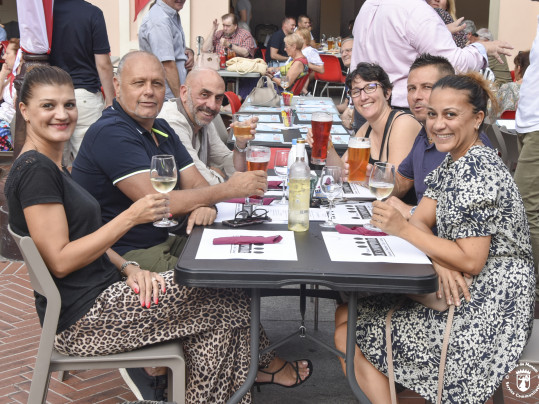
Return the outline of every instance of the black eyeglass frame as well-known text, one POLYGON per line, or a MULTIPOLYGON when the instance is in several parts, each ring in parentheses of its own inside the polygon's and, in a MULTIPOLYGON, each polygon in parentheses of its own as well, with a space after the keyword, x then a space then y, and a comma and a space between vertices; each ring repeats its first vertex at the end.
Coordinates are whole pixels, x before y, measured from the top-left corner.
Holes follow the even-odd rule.
POLYGON ((270 222, 273 220, 268 216, 268 210, 260 208, 257 208, 250 212, 244 209, 237 212, 235 215, 233 223, 237 224, 240 223, 247 223, 255 221, 261 221, 259 220, 270 222))
POLYGON ((370 83, 361 88, 357 88, 349 90, 348 91, 348 95, 352 98, 356 98, 360 96, 362 91, 366 94, 370 94, 374 93, 377 89, 378 87, 382 87, 383 86, 379 83, 370 83), (355 95, 352 93, 355 92, 355 95), (369 89, 367 92, 367 88, 369 89))

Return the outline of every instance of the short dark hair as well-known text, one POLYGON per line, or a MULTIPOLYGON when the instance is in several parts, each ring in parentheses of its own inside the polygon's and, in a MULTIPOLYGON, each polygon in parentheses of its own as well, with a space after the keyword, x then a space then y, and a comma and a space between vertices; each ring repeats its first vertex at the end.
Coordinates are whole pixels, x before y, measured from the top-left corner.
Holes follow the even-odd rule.
POLYGON ((68 85, 73 87, 73 83, 70 75, 59 67, 46 65, 39 65, 32 68, 25 73, 24 80, 21 87, 20 94, 20 101, 27 105, 32 97, 34 88, 43 85, 53 85, 51 86, 68 85))
POLYGON ((435 66, 438 70, 441 76, 453 75, 455 74, 455 70, 451 63, 444 57, 432 55, 427 53, 423 53, 418 57, 415 60, 412 64, 409 71, 410 73, 415 69, 427 66, 435 66))
MULTIPOLYGON (((492 110, 496 112, 498 108, 498 105, 496 97, 490 89, 490 82, 485 79, 479 72, 471 72, 466 74, 450 75, 442 78, 435 83, 433 87, 433 91, 438 88, 442 89, 447 88, 466 92, 468 97, 468 102, 473 108, 473 112, 476 113, 482 110, 486 118, 487 114, 487 110, 489 99, 492 106, 492 110)), ((479 129, 482 131, 483 121, 479 129)))
POLYGON ((517 55, 515 56, 514 61, 515 66, 519 66, 520 68, 520 74, 522 78, 524 74, 530 63, 530 51, 519 51, 517 55))
POLYGON ((232 20, 232 24, 237 25, 238 25, 238 21, 237 16, 233 13, 226 13, 228 14, 224 14, 221 18, 223 20, 227 19, 231 19, 232 20))
POLYGON ((302 14, 298 16, 296 21, 300 21, 298 20, 306 18, 310 20, 308 21, 311 21, 311 19, 308 15, 304 14, 302 14))
POLYGON ((294 20, 295 23, 296 21, 295 17, 290 16, 286 16, 282 19, 281 24, 282 25, 284 25, 285 24, 287 20, 291 19, 294 20))
MULTIPOLYGON (((377 64, 373 63, 367 63, 363 62, 358 64, 355 70, 348 74, 346 78, 346 85, 351 91, 352 87, 352 83, 358 75, 362 80, 369 81, 374 81, 379 82, 385 95, 387 95, 393 87, 392 83, 390 81, 389 77, 383 68, 377 64)), ((391 101, 391 96, 388 101, 389 105, 391 101)))

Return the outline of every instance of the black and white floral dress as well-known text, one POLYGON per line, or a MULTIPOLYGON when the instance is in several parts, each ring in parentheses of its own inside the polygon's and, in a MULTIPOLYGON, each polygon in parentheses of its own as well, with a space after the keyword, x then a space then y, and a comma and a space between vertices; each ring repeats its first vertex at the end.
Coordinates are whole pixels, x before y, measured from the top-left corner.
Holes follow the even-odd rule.
MULTIPOLYGON (((489 399, 506 374, 516 363, 531 333, 532 326, 535 282, 528 226, 521 197, 513 180, 503 163, 491 148, 475 145, 460 159, 453 161, 450 155, 425 180, 428 189, 425 196, 437 201, 436 220, 439 237, 451 240, 470 237, 492 236, 487 263, 470 287, 472 301, 456 308, 447 355, 442 403, 483 403, 489 399)), ((396 381, 420 394, 432 402, 436 401, 438 370, 447 312, 439 313, 409 299, 392 317, 392 341, 396 381)), ((385 331, 385 318, 388 311, 402 296, 380 295, 363 299, 358 301, 357 344, 367 359, 378 369, 387 375, 385 331)))

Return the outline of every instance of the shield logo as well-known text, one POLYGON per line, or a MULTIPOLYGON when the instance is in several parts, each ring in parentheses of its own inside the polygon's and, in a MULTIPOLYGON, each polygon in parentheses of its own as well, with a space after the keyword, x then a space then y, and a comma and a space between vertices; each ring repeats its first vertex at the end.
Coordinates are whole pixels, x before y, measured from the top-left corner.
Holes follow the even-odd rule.
POLYGON ((530 374, 528 373, 522 372, 524 373, 519 373, 517 372, 516 376, 516 380, 517 388, 522 392, 526 392, 530 387, 531 382, 530 378, 530 374))

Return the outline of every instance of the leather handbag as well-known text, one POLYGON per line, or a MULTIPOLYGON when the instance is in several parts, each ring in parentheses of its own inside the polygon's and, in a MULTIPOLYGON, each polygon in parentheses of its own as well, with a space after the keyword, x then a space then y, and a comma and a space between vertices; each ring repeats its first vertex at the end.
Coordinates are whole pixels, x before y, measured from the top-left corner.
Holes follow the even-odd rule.
POLYGON ((197 67, 202 68, 209 68, 218 71, 220 68, 220 60, 219 55, 215 54, 217 53, 202 52, 197 56, 197 64, 196 62, 197 67))
POLYGON ((276 90, 272 81, 266 76, 262 76, 259 80, 255 88, 250 93, 248 98, 250 101, 251 105, 257 106, 276 107, 280 105, 280 98, 276 90))
POLYGON ((267 64, 264 60, 259 58, 253 59, 246 58, 242 57, 234 57, 226 62, 227 67, 226 69, 227 71, 236 72, 242 74, 253 73, 258 73, 262 75, 266 73, 267 68, 267 64))

